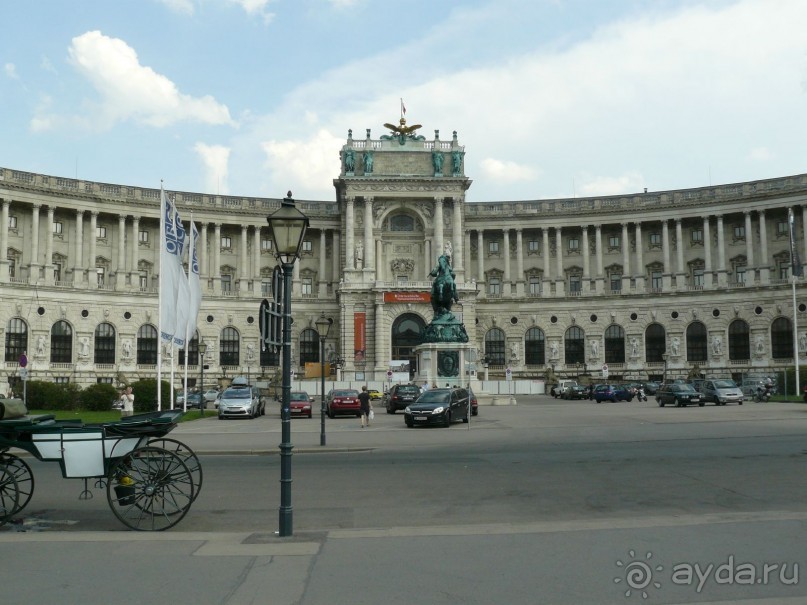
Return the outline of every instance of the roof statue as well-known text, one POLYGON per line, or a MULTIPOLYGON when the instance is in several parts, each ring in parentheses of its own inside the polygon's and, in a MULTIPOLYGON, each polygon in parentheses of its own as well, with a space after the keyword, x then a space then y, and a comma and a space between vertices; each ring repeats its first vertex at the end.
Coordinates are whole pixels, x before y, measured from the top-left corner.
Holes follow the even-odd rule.
POLYGON ((426 140, 422 135, 416 135, 415 132, 423 126, 418 124, 407 126, 405 117, 401 116, 398 126, 385 122, 384 127, 392 131, 392 135, 383 135, 379 138, 389 140, 394 138, 398 139, 401 145, 405 144, 405 140, 408 138, 412 140, 426 140))

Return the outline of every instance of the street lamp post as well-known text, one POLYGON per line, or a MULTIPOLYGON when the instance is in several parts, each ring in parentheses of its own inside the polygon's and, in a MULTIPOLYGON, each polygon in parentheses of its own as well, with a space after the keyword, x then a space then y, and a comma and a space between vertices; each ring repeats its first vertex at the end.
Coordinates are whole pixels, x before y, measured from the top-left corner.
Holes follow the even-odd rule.
POLYGON ((320 446, 326 446, 325 420, 326 411, 325 402, 325 343, 332 322, 327 318, 323 312, 320 317, 315 323, 318 331, 321 345, 320 350, 321 372, 321 419, 320 446))
POLYGON ((205 399, 204 380, 204 359, 207 348, 207 344, 203 342, 198 344, 198 348, 200 371, 200 415, 204 417, 204 412, 206 403, 205 399))
POLYGON ((291 467, 291 458, 292 454, 290 400, 291 378, 291 304, 292 275, 294 266, 299 257, 301 248, 309 222, 308 218, 296 208, 290 190, 283 200, 280 208, 267 218, 274 245, 275 254, 280 264, 283 275, 283 344, 281 422, 281 443, 279 447, 281 462, 281 500, 279 510, 279 536, 285 537, 293 535, 293 513, 291 493, 292 474, 291 467))
POLYGON ((662 383, 664 384, 666 383, 667 365, 668 355, 666 352, 661 355, 664 362, 663 379, 662 383))

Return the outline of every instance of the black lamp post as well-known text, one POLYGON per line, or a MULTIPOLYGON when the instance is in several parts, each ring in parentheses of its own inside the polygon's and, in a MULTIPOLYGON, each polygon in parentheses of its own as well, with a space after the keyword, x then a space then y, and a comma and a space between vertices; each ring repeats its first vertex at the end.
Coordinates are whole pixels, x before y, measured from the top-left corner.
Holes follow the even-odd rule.
POLYGON ((664 362, 663 379, 662 383, 666 385, 667 365, 668 354, 666 352, 661 355, 664 362))
POLYGON ((326 411, 325 402, 325 344, 331 324, 331 320, 327 319, 323 311, 320 317, 315 323, 318 331, 321 345, 320 350, 321 372, 321 419, 320 446, 326 446, 325 420, 326 411))
POLYGON ((279 447, 281 460, 281 501, 279 511, 279 536, 284 537, 293 535, 293 512, 291 500, 291 485, 292 481, 291 462, 292 455, 290 405, 291 375, 291 301, 292 276, 294 264, 298 259, 309 221, 305 215, 297 209, 289 191, 280 208, 267 218, 274 245, 275 254, 280 264, 283 275, 283 350, 282 373, 281 428, 281 443, 279 447))
POLYGON ((207 344, 203 342, 198 344, 198 348, 200 371, 200 415, 204 417, 204 412, 206 403, 205 399, 204 380, 204 371, 205 359, 204 359, 207 348, 207 344))

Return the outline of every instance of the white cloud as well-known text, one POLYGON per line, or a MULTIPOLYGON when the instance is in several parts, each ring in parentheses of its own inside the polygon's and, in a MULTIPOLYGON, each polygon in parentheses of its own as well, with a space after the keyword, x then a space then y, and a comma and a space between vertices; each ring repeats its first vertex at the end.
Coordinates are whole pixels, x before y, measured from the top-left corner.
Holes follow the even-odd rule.
POLYGON ((4 72, 6 76, 12 79, 20 79, 17 73, 15 64, 11 63, 6 63, 4 66, 4 72))
POLYGON ((43 56, 40 62, 40 68, 46 72, 57 73, 55 68, 48 57, 43 56))
POLYGON ((491 181, 502 182, 533 181, 538 175, 538 171, 528 166, 522 165, 512 161, 503 161, 491 158, 487 158, 481 161, 480 166, 483 176, 491 181))
POLYGON ((97 31, 91 31, 73 39, 69 51, 70 61, 92 84, 101 97, 97 120, 107 127, 118 121, 133 120, 155 127, 163 127, 182 121, 191 121, 217 125, 233 125, 228 109, 210 96, 194 97, 180 93, 175 84, 166 77, 157 73, 151 68, 140 65, 136 52, 122 40, 108 37, 97 31))
POLYGON ((762 162, 768 161, 772 159, 772 154, 769 148, 762 146, 764 147, 758 147, 751 149, 748 155, 748 158, 753 161, 762 162))
POLYGON ((225 195, 229 193, 229 186, 228 181, 230 148, 218 145, 209 145, 199 142, 194 147, 194 151, 201 157, 206 169, 204 191, 225 195))
POLYGON ((576 187, 578 195, 583 197, 616 195, 630 193, 639 191, 643 188, 645 181, 641 174, 635 172, 631 172, 618 176, 584 176, 579 187, 576 187))
POLYGON ((265 24, 269 24, 274 18, 276 14, 267 11, 267 6, 271 0, 229 0, 230 2, 238 5, 250 16, 258 16, 262 18, 265 24))
POLYGON ((344 139, 335 137, 326 130, 320 130, 308 140, 265 141, 260 145, 266 155, 266 161, 263 167, 271 172, 272 180, 279 184, 280 189, 286 190, 291 183, 297 183, 292 195, 299 198, 309 198, 320 195, 323 183, 329 183, 339 171, 339 151, 344 143, 344 139))
POLYGON ((195 11, 195 6, 193 0, 158 0, 158 2, 162 3, 172 11, 177 13, 189 15, 193 15, 195 11))

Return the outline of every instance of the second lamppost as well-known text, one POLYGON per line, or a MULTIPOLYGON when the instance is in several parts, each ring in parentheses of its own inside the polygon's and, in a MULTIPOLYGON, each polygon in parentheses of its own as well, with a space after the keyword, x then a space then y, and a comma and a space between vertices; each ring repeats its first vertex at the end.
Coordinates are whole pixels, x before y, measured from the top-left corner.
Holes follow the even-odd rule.
POLYGON ((302 245, 309 222, 308 218, 296 208, 290 190, 280 208, 267 218, 275 249, 275 254, 280 264, 283 275, 283 316, 281 432, 280 456, 281 460, 281 501, 279 511, 279 536, 284 537, 293 535, 293 511, 291 497, 291 485, 292 481, 291 462, 292 451, 290 402, 291 380, 291 300, 292 276, 294 265, 299 258, 302 245))
POLYGON ((205 359, 204 359, 207 348, 207 344, 201 341, 198 345, 198 349, 200 372, 200 415, 204 417, 206 404, 204 382, 204 367, 205 359))
POLYGON ((331 324, 331 320, 325 317, 323 312, 319 319, 315 322, 319 335, 321 345, 320 350, 321 374, 321 419, 320 446, 326 446, 325 420, 326 411, 325 396, 325 344, 331 324))

